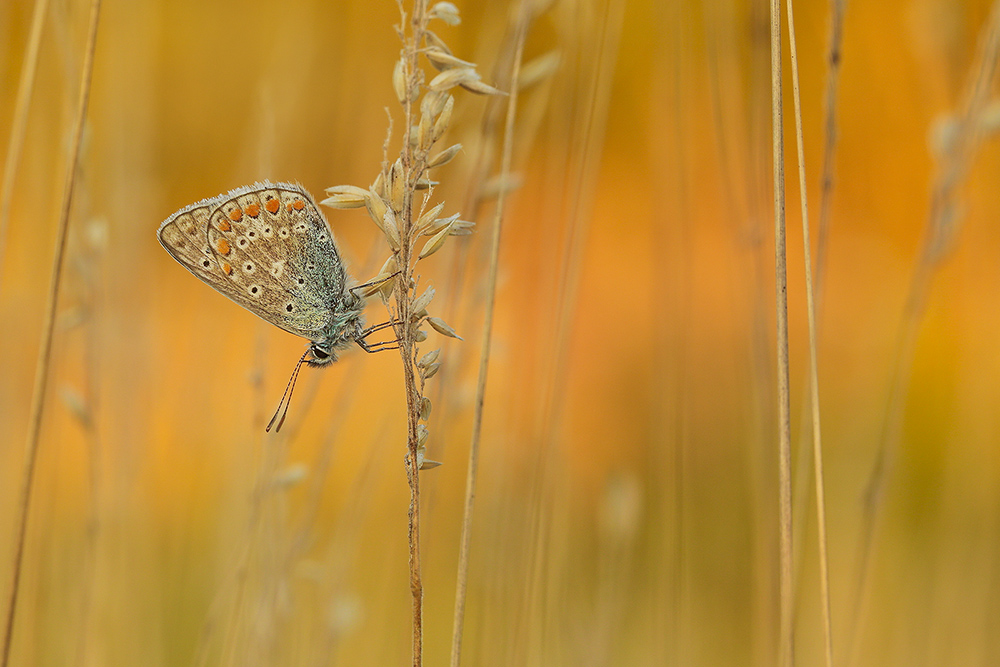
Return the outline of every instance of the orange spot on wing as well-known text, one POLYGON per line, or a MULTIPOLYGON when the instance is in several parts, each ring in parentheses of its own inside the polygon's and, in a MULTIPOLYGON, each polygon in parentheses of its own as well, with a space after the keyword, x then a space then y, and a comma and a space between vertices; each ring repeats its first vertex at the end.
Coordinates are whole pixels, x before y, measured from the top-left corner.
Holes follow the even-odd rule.
POLYGON ((251 203, 246 207, 245 212, 250 216, 255 218, 259 215, 260 209, 258 203, 251 203))
POLYGON ((222 268, 223 271, 226 275, 230 275, 232 272, 232 268, 230 264, 228 263, 223 263, 222 268))
POLYGON ((280 202, 276 199, 271 199, 266 202, 265 207, 270 213, 275 214, 277 213, 280 207, 280 202))
POLYGON ((228 221, 222 220, 218 223, 217 228, 221 231, 226 232, 231 230, 231 226, 228 221))
POLYGON ((219 254, 226 255, 230 252, 231 248, 229 243, 225 238, 219 238, 217 244, 216 249, 219 254))
POLYGON ((296 210, 302 210, 305 206, 304 202, 301 200, 295 200, 292 205, 292 207, 296 210))
POLYGON ((241 220, 243 216, 243 211, 238 207, 229 213, 229 218, 235 222, 241 220))

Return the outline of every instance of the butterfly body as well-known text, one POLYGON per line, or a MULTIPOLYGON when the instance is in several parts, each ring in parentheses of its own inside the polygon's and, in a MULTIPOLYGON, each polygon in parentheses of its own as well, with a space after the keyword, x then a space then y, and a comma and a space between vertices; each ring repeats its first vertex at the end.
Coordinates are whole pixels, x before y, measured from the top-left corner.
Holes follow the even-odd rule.
POLYGON ((311 341, 309 365, 324 365, 336 361, 336 352, 354 343, 363 342, 363 299, 350 291, 348 277, 329 226, 308 191, 296 184, 261 182, 187 206, 170 216, 159 226, 158 239, 169 254, 203 282, 263 319, 282 329, 311 341))

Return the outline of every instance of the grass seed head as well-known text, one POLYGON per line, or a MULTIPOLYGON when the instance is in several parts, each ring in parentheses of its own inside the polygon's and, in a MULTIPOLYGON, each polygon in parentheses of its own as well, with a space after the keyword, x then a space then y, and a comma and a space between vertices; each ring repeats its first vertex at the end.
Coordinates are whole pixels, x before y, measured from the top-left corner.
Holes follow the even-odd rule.
POLYGON ((474 230, 475 224, 474 222, 462 220, 457 220, 451 227, 449 234, 452 236, 464 236, 472 234, 474 230))
POLYGON ((464 89, 473 93, 487 95, 507 95, 507 93, 487 84, 477 79, 477 80, 459 82, 459 85, 464 89))
POLYGON ((429 91, 423 97, 421 101, 421 112, 435 119, 442 113, 450 95, 446 92, 434 91, 429 91))
POLYGON ((427 236, 433 236, 437 234, 447 227, 452 226, 457 223, 460 214, 457 213, 446 218, 436 219, 430 222, 421 233, 427 236))
POLYGON ((425 43, 431 48, 434 48, 446 53, 451 54, 451 50, 443 40, 435 33, 429 30, 424 30, 425 43))
POLYGON ((442 248, 449 234, 450 227, 446 226, 427 241, 423 247, 419 254, 419 258, 423 259, 435 253, 442 248))
POLYGON ((400 212, 403 210, 406 186, 404 171, 401 159, 397 159, 393 164, 390 176, 389 192, 391 208, 396 212, 400 212))
POLYGON ((415 229, 420 233, 434 222, 444 207, 444 203, 442 202, 429 209, 420 217, 415 225, 415 229))
POLYGON ((463 340, 455 331, 451 326, 439 318, 435 317, 428 317, 426 321, 436 331, 443 335, 461 340, 463 340))
POLYGON ((451 161, 462 149, 462 144, 455 144, 442 151, 429 159, 427 164, 428 168, 433 168, 441 166, 451 161))
POLYGON ((417 367, 425 368, 436 362, 440 355, 440 348, 424 353, 417 363, 417 367))
POLYGON ((371 218, 383 233, 385 232, 384 225, 384 219, 386 214, 389 210, 381 195, 377 193, 373 187, 370 191, 370 196, 365 200, 366 207, 371 218))
POLYGON ((426 57, 437 70, 442 71, 448 69, 462 67, 475 69, 475 64, 458 58, 450 53, 438 48, 430 47, 424 51, 426 57))
POLYGON ((387 209, 383 221, 382 228, 389 243, 393 250, 397 251, 401 249, 400 242, 401 240, 395 215, 391 209, 387 209))
POLYGON ((428 286, 420 296, 413 300, 411 308, 411 312, 416 312, 424 311, 433 299, 435 295, 435 290, 432 286, 428 286))
POLYGON ((334 209, 347 209, 360 208, 366 206, 366 197, 353 194, 335 194, 319 202, 321 204, 334 209))
POLYGON ((441 138, 449 127, 454 105, 454 96, 447 95, 440 113, 437 117, 434 124, 432 136, 432 141, 435 142, 441 138))
POLYGON ((446 91, 457 86, 466 84, 477 81, 481 78, 474 68, 466 67, 459 67, 446 70, 438 74, 429 82, 428 87, 433 91, 446 91))
POLYGON ((395 65, 392 79, 394 91, 400 104, 405 102, 407 90, 406 62, 405 58, 400 58, 395 65))

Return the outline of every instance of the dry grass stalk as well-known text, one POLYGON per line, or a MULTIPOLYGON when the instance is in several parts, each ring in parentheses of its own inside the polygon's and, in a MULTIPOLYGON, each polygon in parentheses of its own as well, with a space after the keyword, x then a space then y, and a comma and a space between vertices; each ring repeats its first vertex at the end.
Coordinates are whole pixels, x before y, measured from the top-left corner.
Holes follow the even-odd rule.
POLYGON ((771 59, 773 195, 774 199, 777 347, 779 462, 780 587, 779 665, 790 667, 794 664, 793 602, 792 561, 791 457, 787 304, 787 272, 785 232, 782 93, 781 86, 781 42, 780 38, 781 14, 780 0, 770 0, 770 37, 771 59))
POLYGON ((801 105, 794 17, 792 0, 787 0, 788 27, 793 88, 799 184, 802 220, 809 343, 809 376, 813 453, 816 498, 821 600, 824 635, 824 653, 827 667, 832 667, 833 659, 829 579, 824 480, 819 399, 816 322, 807 192, 801 105))
POLYGON ((436 183, 430 177, 431 169, 449 162, 462 147, 456 145, 442 150, 438 145, 449 126, 455 102, 451 92, 456 86, 479 94, 496 94, 500 91, 482 82, 473 64, 453 56, 445 43, 427 29, 430 21, 439 19, 452 26, 460 21, 457 8, 451 2, 439 2, 428 8, 426 0, 414 0, 410 16, 399 1, 401 20, 397 30, 404 47, 392 75, 392 85, 403 111, 403 134, 398 158, 391 162, 386 154, 381 172, 368 189, 345 186, 332 187, 324 204, 336 208, 364 207, 389 244, 392 254, 372 286, 394 296, 388 311, 403 365, 407 418, 407 453, 405 459, 410 495, 408 518, 409 556, 413 627, 412 655, 414 667, 422 665, 422 588, 420 558, 420 508, 419 471, 439 464, 424 458, 429 431, 420 418, 430 415, 430 401, 424 394, 425 383, 439 370, 438 351, 423 355, 417 344, 426 339, 425 324, 444 336, 459 338, 451 326, 426 311, 435 293, 431 290, 417 291, 416 262, 438 252, 451 236, 466 234, 472 226, 457 217, 437 218, 442 209, 429 203, 436 183), (439 73, 428 81, 420 59, 422 54, 439 73), (417 241, 425 234, 431 235, 427 241, 417 241))
POLYGON ((18 524, 5 624, 4 639, 0 667, 8 667, 17 607, 32 492, 48 381, 53 337, 69 223, 84 124, 88 106, 98 23, 100 14, 100 0, 93 0, 81 73, 77 110, 67 163, 63 196, 57 230, 51 281, 44 322, 29 417, 29 424, 21 494, 19 500, 18 524))
MULTIPOLYGON (((832 199, 834 188, 834 174, 836 149, 838 134, 836 110, 838 104, 842 51, 845 0, 832 0, 830 7, 830 28, 826 59, 828 69, 823 110, 824 139, 820 188, 819 214, 815 264, 812 274, 812 293, 816 335, 816 349, 822 330, 822 321, 824 289, 832 213, 832 199)), ((803 430, 795 481, 793 507, 805 507, 810 470, 815 477, 817 467, 822 465, 814 456, 806 441, 811 435, 803 430)), ((806 512, 802 512, 796 517, 794 562, 799 562, 803 539, 806 512)), ((812 401, 803 401, 802 414, 803 423, 811 417, 812 401)), ((828 657, 832 654, 832 645, 828 641, 827 650, 828 657)), ((829 636, 832 643, 832 620, 829 636)), ((807 241, 805 247, 812 247, 807 241)))
MULTIPOLYGON (((498 270, 499 250, 506 196, 506 192, 501 192, 495 207, 490 252, 490 266, 487 281, 484 328, 474 408, 474 420, 470 447, 457 580, 450 667, 458 667, 460 663, 466 601, 472 518, 474 507, 480 440, 491 345, 498 270)), ((500 177, 508 178, 511 169, 514 129, 519 86, 513 85, 508 99, 500 177)), ((523 19, 518 22, 515 43, 515 53, 512 63, 511 82, 519 81, 520 65, 531 12, 522 10, 523 19)))

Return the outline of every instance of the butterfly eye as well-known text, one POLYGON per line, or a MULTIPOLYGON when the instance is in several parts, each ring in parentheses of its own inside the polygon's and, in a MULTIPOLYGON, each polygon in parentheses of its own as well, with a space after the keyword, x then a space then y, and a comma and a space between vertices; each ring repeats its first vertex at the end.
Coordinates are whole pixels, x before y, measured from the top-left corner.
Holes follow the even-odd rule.
POLYGON ((329 358, 329 354, 317 346, 315 345, 311 347, 312 353, 316 359, 324 360, 329 358))

